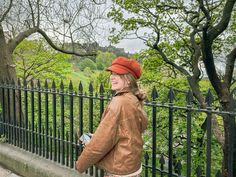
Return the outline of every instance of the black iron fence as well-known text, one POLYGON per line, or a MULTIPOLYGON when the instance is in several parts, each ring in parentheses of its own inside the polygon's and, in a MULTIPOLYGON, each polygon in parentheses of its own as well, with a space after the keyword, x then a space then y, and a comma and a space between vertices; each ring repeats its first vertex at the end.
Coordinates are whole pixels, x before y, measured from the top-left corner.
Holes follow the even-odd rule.
MULTIPOLYGON (((71 81, 67 89, 62 82, 57 89, 55 82, 49 89, 47 80, 42 87, 40 82, 27 84, 26 81, 22 85, 19 80, 17 84, 2 81, 0 85, 1 106, 0 111, 0 131, 1 139, 5 139, 8 143, 64 165, 75 168, 75 162, 83 147, 79 144, 77 136, 78 129, 80 135, 84 132, 94 132, 100 120, 101 115, 106 105, 110 99, 110 95, 105 93, 102 84, 98 94, 94 90, 92 84, 89 85, 88 93, 84 92, 82 84, 80 82, 78 89, 74 89, 71 81)), ((221 177, 221 166, 223 153, 220 144, 212 133, 212 120, 213 114, 220 124, 222 120, 221 116, 225 114, 234 117, 235 112, 223 112, 218 109, 213 109, 212 105, 213 99, 210 91, 207 95, 207 109, 203 109, 199 108, 190 91, 184 96, 175 96, 173 90, 170 89, 165 99, 164 95, 162 101, 158 101, 158 96, 155 87, 152 92, 150 101, 145 101, 145 108, 149 117, 149 126, 144 135, 143 168, 142 176, 185 176, 208 177, 212 176, 221 177), (176 106, 179 102, 184 102, 184 106, 176 106)), ((95 167, 90 169, 86 172, 92 176, 103 176, 103 171, 95 167)))

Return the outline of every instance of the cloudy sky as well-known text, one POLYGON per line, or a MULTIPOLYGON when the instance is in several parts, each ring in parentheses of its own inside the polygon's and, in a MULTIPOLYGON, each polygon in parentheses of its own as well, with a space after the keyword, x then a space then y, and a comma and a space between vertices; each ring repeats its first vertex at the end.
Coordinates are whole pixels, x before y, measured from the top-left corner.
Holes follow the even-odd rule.
MULTIPOLYGON (((138 39, 125 39, 123 40, 122 40, 117 44, 116 45, 112 44, 111 45, 116 47, 119 48, 124 48, 125 51, 131 53, 139 52, 140 51, 147 48, 143 42, 142 40, 138 39)), ((98 43, 103 46, 107 46, 111 44, 110 43, 108 40, 109 32, 112 27, 116 27, 120 28, 117 25, 112 22, 108 22, 100 25, 104 26, 102 27, 101 28, 101 33, 99 35, 98 39, 98 43)))
MULTIPOLYGON (((139 52, 140 51, 147 48, 144 44, 142 40, 138 39, 123 39, 125 40, 121 40, 119 44, 113 45, 115 44, 111 44, 112 45, 118 48, 124 48, 125 51, 131 53, 139 52)), ((104 21, 104 23, 100 23, 101 32, 98 36, 98 43, 103 46, 107 46, 110 45, 110 43, 107 39, 108 39, 109 33, 112 27, 118 28, 119 30, 119 26, 116 24, 114 24, 112 20, 107 19, 107 20, 104 21)), ((111 0, 106 0, 107 4, 105 5, 104 6, 105 9, 107 9, 107 13, 111 8, 111 0)))

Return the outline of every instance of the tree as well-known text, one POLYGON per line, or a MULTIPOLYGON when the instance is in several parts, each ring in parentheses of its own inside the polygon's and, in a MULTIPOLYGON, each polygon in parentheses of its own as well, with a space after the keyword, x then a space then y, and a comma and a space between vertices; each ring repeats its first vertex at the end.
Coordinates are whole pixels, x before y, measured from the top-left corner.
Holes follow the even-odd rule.
POLYGON ((72 0, 61 1, 53 0, 49 1, 31 0, 26 1, 24 0, 16 1, 10 0, 1 2, 0 7, 1 11, 0 12, 0 63, 1 61, 0 70, 0 80, 5 79, 9 80, 16 79, 15 65, 12 59, 12 55, 17 46, 26 38, 35 34, 41 35, 53 49, 68 54, 74 54, 78 56, 84 56, 95 55, 94 51, 86 51, 83 44, 93 42, 96 36, 95 29, 99 21, 102 17, 102 12, 98 9, 101 3, 93 0, 89 1, 85 0, 80 1, 72 0), (77 45, 71 45, 75 43, 77 45))
POLYGON ((98 51, 98 53, 96 57, 96 62, 98 71, 99 70, 103 70, 107 67, 111 65, 113 59, 116 57, 115 54, 108 52, 104 52, 98 51))
MULTIPOLYGON (((166 1, 152 0, 151 1, 131 0, 123 1, 113 0, 114 5, 108 15, 122 27, 119 29, 112 28, 113 35, 111 39, 116 42, 124 38, 131 38, 136 37, 144 41, 145 43, 152 51, 151 55, 158 55, 168 65, 186 77, 193 94, 204 109, 206 107, 205 100, 200 88, 199 83, 203 75, 201 65, 203 63, 210 82, 219 99, 219 103, 224 111, 232 111, 231 106, 232 86, 235 80, 233 74, 236 56, 235 37, 236 16, 235 5, 236 0, 205 1, 201 0, 193 1, 184 1, 180 0, 174 1, 170 0, 166 1), (217 59, 224 58, 225 63, 223 72, 217 68, 217 59), (223 77, 220 73, 224 73, 223 77)), ((224 127, 224 132, 221 132, 216 120, 213 117, 214 133, 223 148, 224 158, 222 165, 222 171, 224 176, 236 176, 236 136, 232 129, 236 127, 233 117, 223 117, 224 127), (234 139, 234 143, 229 143, 230 139, 234 139), (230 161, 232 155, 235 161, 230 161), (233 172, 228 170, 233 168, 233 172), (234 147, 229 147, 230 144, 234 147)))
MULTIPOLYGON (((13 53, 17 46, 25 39, 29 37, 38 38, 36 37, 42 36, 53 49, 68 54, 73 54, 79 56, 92 56, 96 54, 93 50, 87 50, 85 44, 92 43, 99 34, 95 31, 97 25, 100 24, 100 20, 103 20, 103 12, 99 7, 103 5, 103 0, 83 0, 79 1, 75 0, 52 0, 48 1, 40 0, 21 0, 17 1, 9 0, 9 1, 0 1, 0 70, 0 80, 7 80, 10 82, 14 81, 16 84, 16 71, 13 59, 13 53)), ((12 111, 9 116, 6 112, 6 119, 13 115, 12 111)), ((0 92, 0 99, 2 100, 3 96, 0 92)), ((8 106, 6 102, 5 109, 5 113, 8 106)), ((17 106, 16 113, 20 112, 17 106)), ((16 106, 18 101, 16 96, 16 106)), ((20 115, 16 115, 17 119, 20 115)))
POLYGON ((83 60, 78 63, 78 67, 79 67, 81 71, 84 71, 85 68, 90 68, 91 70, 95 70, 96 68, 96 63, 95 63, 90 59, 87 58, 83 60))
POLYGON ((33 80, 40 79, 51 78, 49 79, 57 81, 55 80, 61 81, 61 79, 67 77, 65 76, 71 72, 71 64, 67 61, 70 57, 70 55, 64 54, 51 49, 45 42, 44 40, 23 40, 17 47, 13 55, 16 66, 17 73, 17 77, 23 80, 26 80, 27 83, 33 80))

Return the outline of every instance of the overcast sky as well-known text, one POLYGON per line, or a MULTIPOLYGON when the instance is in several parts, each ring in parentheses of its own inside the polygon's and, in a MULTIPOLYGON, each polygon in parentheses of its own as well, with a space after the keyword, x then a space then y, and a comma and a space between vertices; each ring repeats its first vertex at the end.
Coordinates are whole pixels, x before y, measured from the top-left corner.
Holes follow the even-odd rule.
MULTIPOLYGON (((124 48, 125 51, 131 53, 139 52, 143 49, 145 49, 147 48, 144 44, 142 40, 138 39, 123 39, 125 40, 121 40, 118 44, 111 44, 111 45, 116 47, 119 48, 124 48)), ((109 32, 112 27, 118 27, 117 25, 112 22, 101 24, 104 27, 101 27, 101 32, 98 36, 98 41, 99 45, 104 46, 108 46, 110 45, 110 42, 108 40, 109 32)))
MULTIPOLYGON (((138 39, 125 39, 118 42, 120 43, 115 45, 113 44, 110 45, 117 47, 118 48, 124 48, 125 51, 131 53, 139 52, 143 49, 145 49, 147 48, 144 44, 142 40, 138 39)), ((98 35, 98 41, 99 45, 104 46, 109 46, 110 44, 109 40, 108 42, 109 31, 110 31, 112 27, 118 28, 120 27, 116 24, 114 24, 112 20, 107 19, 107 20, 104 21, 104 23, 99 24, 101 29, 101 34, 98 35)), ((111 0, 106 0, 107 4, 103 7, 107 9, 107 13, 111 8, 111 0)))
POLYGON ((122 40, 118 45, 114 45, 119 48, 124 48, 126 52, 132 53, 139 52, 143 49, 146 49, 147 48, 141 40, 135 39, 128 39, 130 40, 126 39, 128 40, 122 40))

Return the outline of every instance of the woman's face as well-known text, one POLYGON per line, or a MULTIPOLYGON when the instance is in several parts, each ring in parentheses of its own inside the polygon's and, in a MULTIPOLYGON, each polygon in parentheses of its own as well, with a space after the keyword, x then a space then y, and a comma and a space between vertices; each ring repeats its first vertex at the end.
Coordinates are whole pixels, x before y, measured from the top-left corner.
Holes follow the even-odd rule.
POLYGON ((111 88, 112 90, 117 91, 118 91, 126 87, 128 87, 128 85, 126 81, 120 77, 120 75, 116 73, 112 72, 110 76, 111 88))

